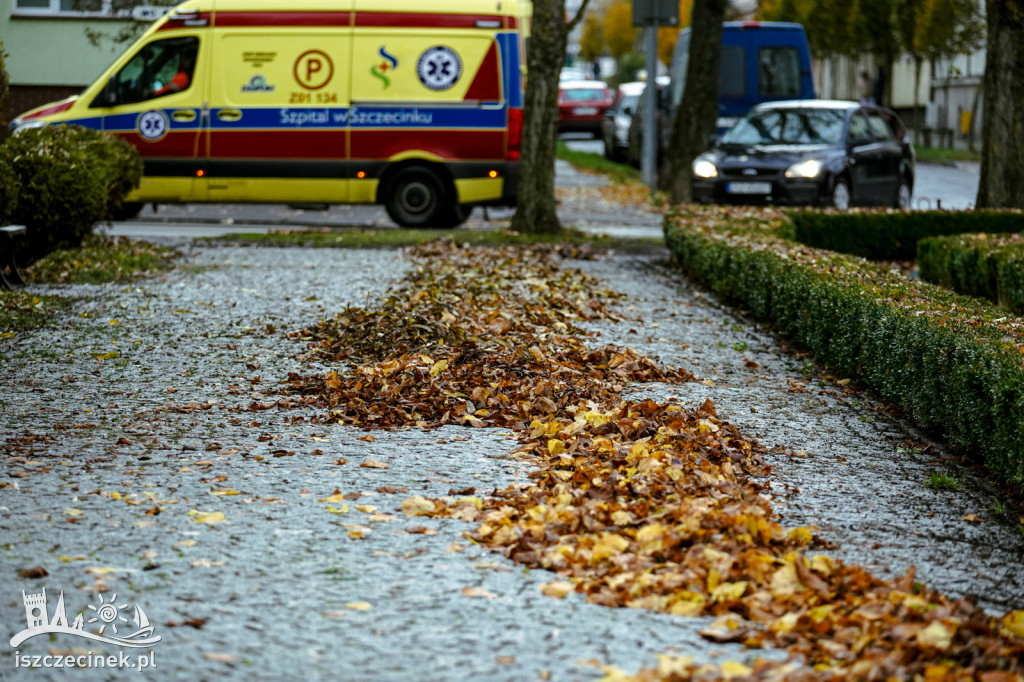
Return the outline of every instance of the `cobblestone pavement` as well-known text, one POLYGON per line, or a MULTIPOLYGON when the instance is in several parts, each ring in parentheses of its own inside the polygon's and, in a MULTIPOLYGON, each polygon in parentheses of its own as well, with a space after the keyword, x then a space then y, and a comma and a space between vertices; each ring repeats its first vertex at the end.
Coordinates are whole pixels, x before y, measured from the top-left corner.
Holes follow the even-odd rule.
MULTIPOLYGON (((710 653, 695 634, 701 621, 593 606, 574 595, 561 602, 539 594, 552 575, 523 569, 462 539, 465 524, 402 517, 397 507, 409 494, 436 496, 473 486, 480 494, 504 486, 525 472, 506 456, 512 444, 507 433, 457 428, 372 434, 337 426, 312 426, 301 421, 302 409, 245 411, 251 403, 273 404, 276 384, 300 366, 289 357, 302 348, 283 335, 349 304, 370 305, 405 266, 395 252, 194 247, 175 272, 129 286, 64 286, 62 293, 79 299, 72 313, 58 325, 6 341, 0 438, 5 484, 0 491, 0 559, 5 589, 0 596, 0 619, 9 638, 26 626, 21 593, 47 588, 51 611, 62 589, 70 619, 104 599, 142 606, 163 639, 153 650, 160 679, 293 678, 360 680, 537 680, 548 670, 552 680, 593 679, 599 670, 579 662, 595 659, 634 669, 675 646, 710 653), (50 572, 42 579, 18 578, 17 571, 39 566, 50 572), (389 466, 385 469, 359 466, 370 458, 389 466), (326 502, 337 491, 359 499, 326 502), (378 493, 386 487, 408 489, 408 493, 378 493)), ((30 639, 18 649, 25 656, 103 648, 65 635, 30 639)), ((0 646, 0 676, 21 679, 31 671, 15 669, 12 648, 0 646)), ((85 678, 113 678, 117 671, 89 670, 85 678)))
MULTIPOLYGON (((398 505, 409 495, 439 496, 471 487, 483 495, 526 475, 521 464, 510 458, 510 433, 450 427, 436 431, 367 432, 306 423, 304 407, 281 408, 274 390, 290 371, 309 371, 292 359, 302 346, 286 335, 349 305, 372 306, 407 266, 398 252, 188 246, 179 267, 165 275, 128 285, 60 287, 76 304, 55 326, 4 340, 0 404, 0 539, 0 622, 9 639, 26 626, 22 594, 46 588, 51 615, 62 590, 69 618, 110 601, 143 607, 162 639, 154 648, 154 679, 527 680, 588 680, 599 676, 594 659, 633 671, 666 650, 714 659, 751 657, 737 646, 704 643, 695 632, 707 621, 589 605, 577 595, 556 601, 538 590, 552 575, 524 569, 463 539, 464 523, 402 516, 398 505), (45 567, 43 578, 18 577, 19 570, 45 567), (388 468, 360 466, 372 459, 388 468)), ((1024 608, 1024 539, 988 512, 992 490, 939 447, 925 456, 909 451, 904 441, 924 439, 865 397, 818 375, 764 330, 706 295, 666 266, 667 251, 574 263, 625 294, 630 322, 600 325, 595 343, 621 343, 694 371, 705 383, 640 389, 662 399, 672 395, 697 405, 710 396, 723 416, 778 450, 772 457, 779 508, 787 525, 818 524, 841 558, 865 563, 884 576, 918 565, 918 579, 953 594, 975 594, 991 609, 1024 608), (961 493, 940 493, 921 486, 929 471, 955 471, 972 480, 961 493), (988 519, 981 524, 962 521, 969 512, 988 519)), ((24 655, 117 649, 62 635, 29 639, 18 650, 24 655)), ((0 679, 47 678, 55 673, 17 669, 12 648, 0 645, 0 679)), ((74 673, 84 679, 114 679, 124 672, 94 669, 74 673)), ((620 213, 604 223, 629 223, 620 213)))

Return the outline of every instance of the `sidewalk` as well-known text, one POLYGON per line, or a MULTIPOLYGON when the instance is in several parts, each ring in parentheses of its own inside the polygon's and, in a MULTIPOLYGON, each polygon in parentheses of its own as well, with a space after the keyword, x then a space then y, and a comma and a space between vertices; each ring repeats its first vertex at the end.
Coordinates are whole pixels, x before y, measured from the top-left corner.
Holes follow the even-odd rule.
MULTIPOLYGON (((0 596, 0 620, 9 639, 26 626, 23 596, 46 590, 50 616, 62 590, 69 619, 111 600, 142 607, 163 640, 153 648, 158 679, 207 679, 482 680, 589 680, 601 675, 590 659, 634 671, 668 650, 716 661, 771 655, 732 644, 711 644, 696 634, 708 621, 594 606, 575 593, 560 601, 539 593, 553 575, 523 568, 468 542, 461 521, 403 517, 399 504, 410 495, 441 496, 471 488, 483 496, 530 473, 511 457, 511 435, 498 429, 374 432, 307 423, 310 409, 282 404, 276 390, 290 373, 312 371, 292 357, 304 349, 289 333, 352 305, 372 308, 410 265, 397 252, 191 246, 175 271, 129 285, 55 287, 76 302, 55 326, 3 340, 0 517, 0 574, 7 589, 0 596), (46 569, 44 577, 19 577, 34 566, 46 569)), ((637 387, 639 392, 694 408, 710 397, 721 416, 771 448, 777 504, 787 527, 816 523, 842 560, 861 562, 881 576, 899 575, 916 564, 918 580, 954 595, 975 595, 993 612, 1024 607, 1024 540, 1011 524, 987 512, 998 492, 940 447, 918 453, 923 437, 866 397, 823 375, 763 329, 701 291, 655 253, 572 263, 626 296, 620 306, 630 321, 597 325, 593 342, 625 345, 696 373, 704 383, 637 387), (961 474, 966 483, 960 493, 934 491, 921 484, 934 469, 961 474)), ((592 210, 602 225, 645 226, 657 217, 632 209, 606 209, 584 192, 566 208, 592 210)), ((29 655, 117 649, 63 635, 28 639, 18 651, 29 655)), ((0 646, 0 680, 29 678, 14 665, 12 648, 0 646)), ((74 673, 83 679, 107 679, 112 672, 95 668, 74 673)))

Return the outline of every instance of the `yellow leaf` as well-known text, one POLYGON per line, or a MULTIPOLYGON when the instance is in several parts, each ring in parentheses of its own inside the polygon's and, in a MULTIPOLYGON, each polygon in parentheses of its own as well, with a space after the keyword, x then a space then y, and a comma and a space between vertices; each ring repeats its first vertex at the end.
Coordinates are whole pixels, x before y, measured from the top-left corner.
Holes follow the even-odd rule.
POLYGON ((371 514, 375 512, 378 508, 373 505, 369 505, 364 504, 360 505, 354 505, 354 508, 359 511, 364 513, 371 514))
POLYGON ((335 514, 343 514, 348 513, 349 509, 348 505, 343 505, 339 508, 335 508, 329 505, 326 505, 325 508, 331 512, 335 514))
POLYGON ((638 530, 636 539, 644 553, 652 553, 661 550, 663 547, 665 528, 662 524, 656 522, 647 525, 638 530))
POLYGON ((722 601, 732 601, 740 599, 745 592, 748 584, 745 580, 731 583, 724 583, 715 588, 711 595, 713 602, 722 601))
POLYGON ((481 598, 492 599, 496 598, 495 595, 481 588, 477 588, 466 586, 462 588, 462 595, 471 598, 481 598))
POLYGON ((611 517, 614 524, 620 526, 625 526, 631 524, 633 519, 632 516, 628 511, 620 510, 613 513, 611 517))
POLYGON ((371 458, 366 460, 360 464, 360 467, 363 468, 386 469, 390 467, 387 464, 371 458))
POLYGON ((789 531, 789 538, 803 545, 809 544, 813 539, 813 533, 808 527, 798 527, 789 531))
POLYGON ((629 546, 629 541, 616 533, 601 533, 600 538, 593 548, 592 553, 592 561, 596 562, 606 558, 612 557, 621 553, 629 546))
POLYGON ((59 560, 64 563, 69 563, 75 561, 81 561, 85 560, 86 556, 64 556, 59 556, 59 560))
POLYGON ((110 567, 92 567, 85 570, 86 573, 97 575, 105 575, 115 573, 117 569, 110 567))
POLYGON ((71 517, 80 517, 85 513, 78 509, 65 509, 64 514, 71 517))
POLYGON ((223 512, 217 511, 205 513, 197 512, 193 515, 191 511, 189 514, 193 516, 193 522, 204 523, 210 525, 228 522, 223 512))
POLYGON ((447 369, 448 365, 447 360, 442 360, 435 363, 431 368, 429 373, 432 377, 436 377, 442 372, 447 369))
POLYGON ((220 496, 229 496, 242 494, 239 491, 231 489, 218 489, 210 492, 210 494, 220 496))
POLYGON ((548 441, 548 450, 551 455, 556 456, 565 452, 565 443, 561 440, 556 439, 552 439, 548 441))
POLYGON ((792 595, 796 592, 804 589, 792 562, 788 562, 783 566, 774 572, 770 582, 770 589, 773 595, 779 598, 787 597, 792 595))
POLYGON ((728 661, 720 665, 720 669, 726 680, 730 680, 734 677, 745 677, 750 675, 753 671, 751 668, 741 663, 734 661, 728 661))
POLYGON ((192 547, 198 544, 198 542, 194 540, 184 540, 177 543, 180 546, 192 547))
POLYGON ((573 584, 567 581, 553 581, 540 587, 541 592, 547 596, 558 598, 564 598, 574 590, 573 584))
POLYGON ((428 515, 435 510, 435 502, 420 496, 414 496, 402 501, 402 507, 403 513, 407 516, 411 516, 428 515))
POLYGON ((345 499, 344 495, 336 491, 334 494, 328 497, 318 499, 319 502, 338 503, 342 503, 345 499))
POLYGON ((932 647, 943 650, 948 649, 952 642, 953 633, 943 623, 936 621, 917 633, 916 639, 919 644, 932 647))
POLYGON ((1020 610, 1007 613, 1003 620, 1000 633, 1004 635, 1012 635, 1024 639, 1024 610, 1020 610))
POLYGON ((111 493, 111 498, 116 501, 118 501, 122 499, 122 497, 119 492, 116 492, 116 491, 111 493))
POLYGON ((354 602, 346 604, 346 608, 352 610, 366 611, 371 609, 372 605, 370 603, 363 601, 358 602, 354 602))

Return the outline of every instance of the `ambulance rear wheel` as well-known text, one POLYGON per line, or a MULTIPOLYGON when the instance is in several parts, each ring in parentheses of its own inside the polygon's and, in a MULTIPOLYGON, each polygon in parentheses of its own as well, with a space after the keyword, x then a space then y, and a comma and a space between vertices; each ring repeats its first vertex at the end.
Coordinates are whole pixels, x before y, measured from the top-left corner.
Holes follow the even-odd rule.
POLYGON ((384 199, 386 211, 392 220, 400 226, 413 228, 434 227, 443 227, 450 217, 451 208, 446 205, 447 194, 440 178, 430 170, 420 167, 407 167, 397 172, 388 183, 384 199))

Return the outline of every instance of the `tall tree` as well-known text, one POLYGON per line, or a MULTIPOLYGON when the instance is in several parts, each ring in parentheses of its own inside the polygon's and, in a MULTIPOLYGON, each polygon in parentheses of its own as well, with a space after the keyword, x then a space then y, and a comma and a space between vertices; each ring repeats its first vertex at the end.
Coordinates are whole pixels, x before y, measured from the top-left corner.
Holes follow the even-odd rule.
POLYGON ((1004 0, 987 0, 986 5, 988 33, 984 81, 983 130, 983 145, 980 180, 976 204, 977 208, 1024 208, 1024 79, 1020 78, 1024 70, 1024 7, 1021 3, 1004 0))
POLYGON ((673 121, 671 135, 666 153, 662 184, 670 193, 673 203, 692 202, 692 189, 690 179, 690 166, 694 158, 706 148, 708 137, 715 132, 718 112, 719 82, 721 54, 722 25, 729 0, 695 0, 693 4, 691 41, 685 88, 673 121))
POLYGON ((589 0, 583 0, 572 20, 566 21, 565 0, 534 0, 530 45, 527 57, 528 78, 525 99, 519 182, 517 192, 517 208, 511 223, 512 229, 527 233, 557 233, 562 229, 556 210, 554 191, 555 161, 558 125, 558 93, 559 73, 565 58, 568 34, 584 16, 589 0))

